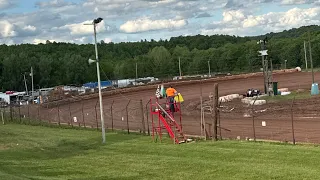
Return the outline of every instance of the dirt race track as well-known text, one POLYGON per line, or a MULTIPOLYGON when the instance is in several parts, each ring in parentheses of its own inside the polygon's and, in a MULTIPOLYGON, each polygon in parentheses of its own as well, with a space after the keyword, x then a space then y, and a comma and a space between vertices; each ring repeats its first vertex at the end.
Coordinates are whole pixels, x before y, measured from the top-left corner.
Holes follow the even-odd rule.
MULTIPOLYGON (((150 98, 154 96, 156 89, 149 89, 141 91, 124 93, 108 96, 104 96, 103 101, 104 107, 105 123, 108 128, 122 129, 141 130, 143 126, 142 119, 144 118, 145 122, 145 126, 151 128, 150 116, 148 115, 149 107, 147 104, 150 98), (146 122, 149 118, 149 123, 146 122)), ((100 127, 100 122, 98 98, 94 98, 48 108, 35 106, 25 107, 21 108, 21 114, 46 121, 58 123, 68 123, 75 126, 81 126, 100 127), (76 123, 73 117, 77 117, 76 123)), ((264 139, 286 141, 292 141, 292 131, 290 102, 285 102, 274 104, 270 103, 256 108, 257 114, 255 120, 255 129, 257 139, 264 139), (262 121, 266 121, 266 127, 261 126, 262 121)), ((182 83, 174 86, 183 96, 185 101, 182 106, 182 119, 183 129, 186 134, 195 135, 200 135, 200 119, 199 100, 202 88, 203 99, 208 99, 209 95, 213 90, 214 81, 203 81, 203 83, 184 84, 182 83)), ((294 121, 295 137, 297 141, 304 142, 320 143, 320 117, 318 113, 320 98, 317 97, 309 100, 297 100, 294 106, 294 121)), ((253 138, 253 133, 252 118, 243 116, 249 109, 239 101, 222 103, 221 122, 221 134, 223 138, 237 138, 238 135, 242 140, 246 137, 253 138), (231 112, 227 111, 234 108, 231 112)), ((258 88, 262 90, 263 86, 263 76, 254 76, 245 78, 221 81, 219 81, 219 96, 236 93, 242 94, 249 88, 258 88)), ((311 73, 301 72, 275 74, 273 77, 278 83, 279 88, 289 88, 289 90, 304 89, 311 89, 311 73)), ((320 82, 320 73, 315 73, 315 78, 316 82, 320 82)), ((207 122, 211 120, 209 115, 206 116, 207 122)))

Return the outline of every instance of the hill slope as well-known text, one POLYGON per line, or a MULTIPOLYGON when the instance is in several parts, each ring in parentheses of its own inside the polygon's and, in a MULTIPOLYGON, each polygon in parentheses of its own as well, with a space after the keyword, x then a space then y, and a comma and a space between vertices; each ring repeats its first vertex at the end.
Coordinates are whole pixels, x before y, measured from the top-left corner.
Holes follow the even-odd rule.
POLYGON ((254 179, 320 179, 320 173, 318 164, 320 149, 315 147, 283 145, 264 143, 253 143, 228 141, 174 145, 169 142, 153 143, 150 137, 145 137, 138 135, 127 135, 120 133, 107 133, 107 145, 101 145, 101 136, 99 132, 95 131, 74 130, 18 125, 0 125, 0 179, 216 179, 227 180, 254 179))

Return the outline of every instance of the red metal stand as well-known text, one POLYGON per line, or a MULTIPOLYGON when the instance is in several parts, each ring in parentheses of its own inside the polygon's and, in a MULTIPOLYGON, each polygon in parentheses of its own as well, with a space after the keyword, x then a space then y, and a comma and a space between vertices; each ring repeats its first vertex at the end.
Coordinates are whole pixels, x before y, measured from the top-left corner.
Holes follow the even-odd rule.
POLYGON ((186 142, 186 138, 182 130, 182 119, 181 106, 180 102, 176 102, 170 103, 170 102, 167 98, 165 99, 151 98, 150 101, 150 112, 152 123, 152 137, 154 142, 155 140, 155 136, 159 136, 160 142, 162 141, 162 131, 165 130, 167 131, 170 137, 174 142, 175 144, 179 144, 182 142, 186 142), (175 118, 180 120, 180 122, 177 122, 174 117, 174 114, 178 112, 179 118, 175 118), (174 104, 174 112, 171 112, 170 105, 174 104), (155 122, 154 115, 158 115, 158 122, 155 122))

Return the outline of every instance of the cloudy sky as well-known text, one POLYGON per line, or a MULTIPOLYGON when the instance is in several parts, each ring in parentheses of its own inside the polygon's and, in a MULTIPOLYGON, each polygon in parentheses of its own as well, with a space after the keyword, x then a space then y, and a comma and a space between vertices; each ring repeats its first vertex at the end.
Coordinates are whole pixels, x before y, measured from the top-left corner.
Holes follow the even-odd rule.
POLYGON ((92 33, 93 29, 92 26, 85 26, 84 23, 90 23, 94 18, 101 17, 105 20, 98 27, 98 40, 117 42, 138 41, 142 39, 168 39, 174 36, 204 34, 202 35, 225 34, 243 36, 254 35, 258 35, 273 31, 277 32, 295 27, 314 24, 319 25, 320 21, 320 0, 0 0, 0 44, 40 43, 49 40, 59 42, 69 42, 81 44, 93 42, 92 33))

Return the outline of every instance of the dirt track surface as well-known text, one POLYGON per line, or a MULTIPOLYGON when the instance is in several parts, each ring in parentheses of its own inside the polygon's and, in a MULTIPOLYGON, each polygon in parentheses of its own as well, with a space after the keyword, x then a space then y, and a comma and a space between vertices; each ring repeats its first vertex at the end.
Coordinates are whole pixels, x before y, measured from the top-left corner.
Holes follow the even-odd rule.
MULTIPOLYGON (((105 122, 107 127, 111 129, 113 120, 113 127, 117 129, 127 129, 128 125, 130 130, 138 130, 142 129, 142 118, 144 118, 146 127, 148 126, 147 121, 147 117, 149 120, 149 126, 151 130, 150 116, 146 114, 150 107, 146 105, 150 98, 154 96, 156 88, 141 91, 116 94, 109 96, 104 96, 103 100, 104 108, 105 122), (140 100, 142 100, 142 109, 140 100)), ((83 126, 100 127, 100 116, 98 98, 95 98, 47 109, 48 108, 29 107, 29 110, 25 107, 21 110, 25 116, 29 112, 29 116, 53 122, 69 123, 76 126, 78 125, 83 126), (75 116, 77 118, 77 122, 72 121, 75 116)), ((182 121, 184 133, 194 135, 200 135, 200 111, 195 107, 199 105, 201 90, 204 98, 208 99, 209 94, 213 91, 213 86, 215 82, 209 82, 203 81, 203 83, 179 84, 174 86, 183 96, 185 101, 182 107, 182 121)), ((291 116, 288 105, 272 105, 268 104, 265 106, 276 106, 281 110, 269 110, 263 115, 256 117, 256 137, 259 139, 265 139, 287 141, 292 141, 291 122, 291 116), (261 126, 261 121, 266 121, 267 125, 265 128, 261 126), (280 108, 286 106, 286 109, 280 108)), ((304 111, 295 111, 295 117, 296 139, 299 141, 320 143, 320 133, 318 133, 317 128, 320 124, 320 119, 315 112, 318 108, 317 105, 320 100, 316 99, 317 100, 301 101, 298 106, 304 106, 304 102, 309 104, 304 111)), ((252 123, 252 118, 244 118, 243 114, 246 108, 238 104, 238 111, 221 114, 221 126, 230 131, 222 130, 221 135, 226 138, 247 137, 253 138, 252 123)), ((256 76, 247 78, 219 81, 219 96, 236 93, 243 94, 249 88, 258 88, 263 90, 263 76, 256 76)), ((311 89, 312 73, 300 72, 284 74, 274 74, 273 79, 279 83, 278 88, 289 88, 289 90, 302 89, 311 89)), ((320 73, 315 73, 315 78, 316 82, 320 82, 320 73)), ((226 103, 225 106, 232 106, 234 105, 226 103)), ((210 120, 209 116, 205 118, 210 120)), ((262 106, 258 108, 266 108, 262 106)))
MULTIPOLYGON (((320 143, 320 133, 319 128, 320 122, 319 109, 317 106, 320 102, 320 96, 308 99, 294 101, 292 110, 293 120, 291 118, 291 108, 292 100, 275 103, 268 103, 264 105, 254 107, 255 119, 255 125, 256 137, 259 139, 264 139, 293 142, 293 132, 296 141, 303 142, 320 143), (262 121, 266 122, 266 126, 262 126, 262 121), (292 128, 292 121, 294 126, 292 128)), ((224 137, 233 138, 239 136, 243 139, 247 137, 253 138, 253 126, 252 111, 253 110, 239 101, 224 103, 222 110, 227 109, 221 115, 221 126, 227 129, 231 129, 233 131, 229 132, 223 130, 221 132, 224 137), (250 117, 244 117, 244 114, 250 114, 250 117), (233 111, 229 112, 227 111, 233 108, 233 111)))
MULTIPOLYGON (((195 80, 189 80, 185 79, 177 81, 166 82, 162 83, 167 87, 172 84, 175 87, 187 87, 196 86, 202 83, 205 84, 210 84, 223 82, 227 81, 231 81, 243 80, 243 79, 260 77, 264 76, 262 72, 256 72, 258 73, 241 74, 237 75, 221 76, 207 79, 195 80)), ((154 84, 149 84, 140 86, 132 87, 119 88, 111 90, 102 90, 102 96, 106 97, 127 94, 132 94, 137 92, 139 93, 149 91, 153 91, 161 84, 158 83, 154 84)), ((87 94, 79 96, 69 97, 65 97, 62 99, 58 100, 54 100, 54 101, 46 103, 42 106, 53 107, 59 104, 60 105, 68 104, 69 103, 98 98, 98 93, 93 93, 91 94, 87 94)), ((297 70, 293 69, 289 69, 285 70, 277 70, 272 73, 275 75, 288 74, 297 72, 297 70)))

